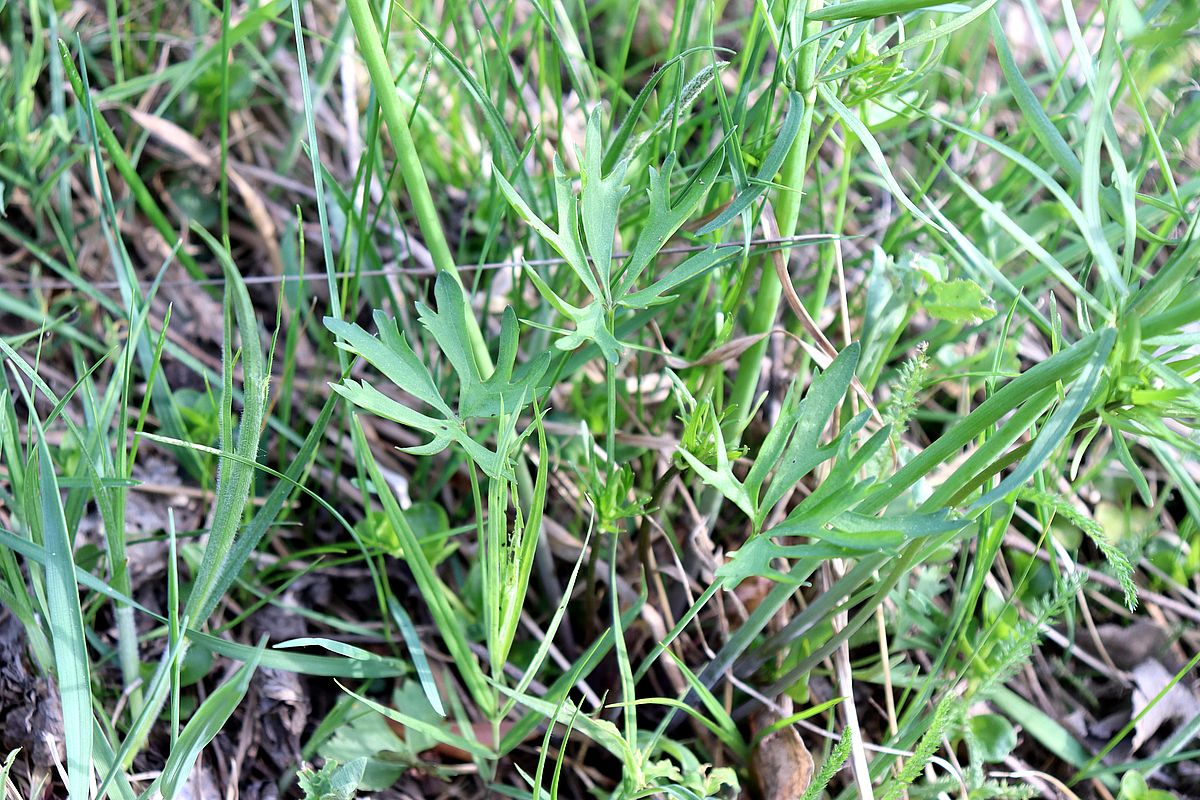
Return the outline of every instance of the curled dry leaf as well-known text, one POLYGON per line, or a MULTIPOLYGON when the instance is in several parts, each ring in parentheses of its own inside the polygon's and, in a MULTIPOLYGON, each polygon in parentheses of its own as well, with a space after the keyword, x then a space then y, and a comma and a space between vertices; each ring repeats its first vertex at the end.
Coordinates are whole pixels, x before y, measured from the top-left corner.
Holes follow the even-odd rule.
MULTIPOLYGON (((810 753, 793 725, 786 725, 764 737, 755 747, 752 755, 754 773, 765 800, 800 800, 811 782, 814 770, 814 763, 810 753)), ((758 716, 756 729, 768 728, 782 718, 774 712, 765 712, 758 716)))
POLYGON ((672 369, 684 369, 694 367, 709 366, 737 358, 741 354, 768 335, 767 332, 736 337, 712 350, 695 360, 691 361, 675 356, 668 356, 665 361, 672 369))

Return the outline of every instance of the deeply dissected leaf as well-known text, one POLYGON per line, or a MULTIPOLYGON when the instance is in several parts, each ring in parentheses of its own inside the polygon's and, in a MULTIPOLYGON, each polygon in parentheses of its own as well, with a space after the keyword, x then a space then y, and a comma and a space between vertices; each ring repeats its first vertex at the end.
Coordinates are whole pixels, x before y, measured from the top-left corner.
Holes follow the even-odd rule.
POLYGON ((549 364, 550 353, 542 352, 515 370, 518 340, 517 319, 511 306, 505 308, 502 318, 499 352, 493 372, 488 378, 483 377, 471 351, 466 317, 469 307, 457 282, 446 272, 439 274, 435 285, 436 311, 421 303, 417 303, 418 312, 422 323, 434 337, 443 353, 451 362, 460 381, 458 414, 462 419, 496 417, 517 412, 534 399, 540 387, 540 382, 549 364))
POLYGON ((606 176, 602 167, 603 153, 601 134, 601 114, 598 107, 589 117, 584 151, 579 157, 581 169, 580 211, 588 250, 594 267, 598 274, 601 291, 607 295, 611 281, 612 251, 620 205, 629 188, 625 181, 627 162, 619 161, 606 176))
MULTIPOLYGON (((760 527, 766 513, 794 486, 817 466, 834 455, 837 442, 821 448, 819 441, 822 432, 834 415, 839 404, 851 385, 860 352, 859 344, 853 342, 815 379, 793 415, 782 425, 793 429, 790 440, 779 459, 769 459, 766 465, 768 469, 775 463, 775 474, 765 494, 757 523, 760 527)), ((761 467, 748 476, 748 481, 757 481, 760 485, 763 472, 761 467)), ((756 468, 762 461, 756 460, 756 468)))
POLYGON ((642 308, 670 300, 668 293, 710 269, 731 254, 732 248, 719 248, 713 246, 691 256, 675 267, 659 280, 642 290, 625 295, 619 301, 620 305, 630 308, 642 308))
POLYGON ((495 177, 503 195, 519 216, 545 240, 563 259, 594 298, 602 298, 602 290, 588 264, 580 237, 578 203, 573 192, 570 179, 560 158, 554 158, 554 177, 559 230, 554 230, 533 211, 502 174, 495 172, 495 177))
POLYGON ((673 152, 667 156, 660 170, 649 169, 649 210, 646 222, 624 267, 620 287, 616 293, 617 300, 623 298, 629 306, 627 294, 657 253, 695 211, 707 195, 724 163, 724 149, 719 147, 705 162, 679 195, 671 199, 671 181, 677 158, 673 152))
POLYGON ((470 310, 456 281, 447 273, 440 273, 435 286, 436 310, 418 303, 421 322, 429 331, 459 379, 458 410, 454 411, 441 395, 428 368, 419 359, 398 328, 396 321, 377 311, 374 317, 379 335, 373 336, 356 324, 328 317, 324 325, 339 338, 338 346, 363 358, 397 386, 427 404, 438 416, 427 414, 393 399, 365 381, 348 380, 331 388, 360 408, 428 434, 431 441, 405 450, 418 455, 436 454, 455 442, 492 478, 509 475, 508 454, 489 449, 466 431, 466 420, 503 417, 500 438, 515 429, 518 414, 537 394, 549 363, 548 351, 516 368, 518 325, 513 309, 507 307, 502 318, 499 353, 494 372, 484 379, 472 351, 466 317, 470 310))
POLYGON ((299 786, 305 794, 305 800, 353 800, 362 781, 368 762, 367 757, 359 757, 347 763, 341 764, 334 760, 329 760, 318 770, 307 767, 301 769, 297 775, 299 786))
POLYGON ((801 585, 802 582, 774 568, 771 562, 777 558, 795 558, 807 554, 810 548, 806 545, 780 545, 773 541, 770 534, 763 533, 752 536, 738 549, 729 554, 729 559, 716 570, 715 577, 727 591, 735 588, 745 580, 756 577, 766 577, 774 581, 801 585))
POLYGON ((724 148, 714 151, 673 201, 671 195, 671 180, 677 160, 674 152, 668 155, 660 171, 650 167, 649 212, 628 260, 620 271, 613 270, 613 242, 617 232, 620 208, 629 188, 626 178, 627 161, 606 156, 599 110, 589 117, 584 151, 577 156, 581 165, 580 191, 577 196, 560 158, 554 159, 557 230, 536 214, 503 175, 495 173, 501 192, 518 215, 558 253, 593 300, 580 308, 562 297, 534 269, 526 272, 541 296, 576 326, 573 331, 565 331, 555 346, 570 351, 593 342, 607 361, 616 365, 625 346, 615 336, 612 312, 616 305, 636 310, 662 301, 663 295, 713 267, 721 257, 715 250, 705 250, 684 261, 648 289, 635 293, 633 286, 657 254, 705 198, 724 162, 724 148))

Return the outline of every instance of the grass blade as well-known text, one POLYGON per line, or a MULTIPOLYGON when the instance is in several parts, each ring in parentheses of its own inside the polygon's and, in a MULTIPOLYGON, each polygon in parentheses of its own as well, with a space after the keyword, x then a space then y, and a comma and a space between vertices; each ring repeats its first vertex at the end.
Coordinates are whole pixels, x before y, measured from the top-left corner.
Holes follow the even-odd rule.
POLYGON ((34 419, 37 429, 38 512, 29 515, 40 522, 43 541, 46 596, 56 675, 63 716, 69 795, 72 800, 88 800, 92 775, 93 716, 89 658, 87 652, 83 618, 75 576, 72 541, 68 531, 51 454, 38 421, 34 419))

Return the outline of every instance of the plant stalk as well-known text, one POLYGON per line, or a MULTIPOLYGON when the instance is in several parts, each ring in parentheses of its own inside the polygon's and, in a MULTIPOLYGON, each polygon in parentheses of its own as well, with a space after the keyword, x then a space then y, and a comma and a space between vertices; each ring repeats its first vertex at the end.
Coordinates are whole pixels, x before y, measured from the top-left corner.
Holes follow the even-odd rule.
MULTIPOLYGON (((787 189, 782 191, 775 206, 780 237, 786 239, 795 234, 799 213, 816 97, 816 63, 820 42, 813 37, 821 23, 808 20, 808 13, 821 7, 824 0, 805 0, 801 38, 814 39, 802 46, 799 56, 797 83, 804 101, 800 129, 782 165, 779 183, 787 189)), ((769 338, 765 337, 746 350, 740 358, 730 401, 736 407, 724 436, 730 447, 737 446, 752 409, 769 338)), ((765 334, 774 327, 782 294, 782 285, 774 270, 767 266, 769 256, 764 256, 759 287, 746 331, 747 335, 765 334)))
MULTIPOLYGON (((465 289, 448 244, 411 134, 406 115, 395 88, 395 83, 376 21, 368 0, 348 0, 347 6, 365 64, 373 84, 383 117, 391 136, 396 154, 397 166, 405 185, 420 230, 436 269, 447 272, 465 289)), ((487 346, 473 314, 466 314, 466 320, 476 362, 485 376, 491 372, 492 364, 487 346)))

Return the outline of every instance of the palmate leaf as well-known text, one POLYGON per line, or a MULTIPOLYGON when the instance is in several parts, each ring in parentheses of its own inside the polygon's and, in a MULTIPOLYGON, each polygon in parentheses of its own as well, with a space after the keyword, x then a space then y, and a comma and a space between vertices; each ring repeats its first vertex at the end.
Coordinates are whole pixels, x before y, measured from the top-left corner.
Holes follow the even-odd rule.
POLYGON ((517 368, 518 326, 516 315, 511 306, 505 308, 502 319, 499 351, 494 369, 490 376, 484 378, 472 354, 466 317, 469 310, 461 288, 449 273, 443 272, 438 276, 435 286, 436 310, 418 302, 417 307, 421 322, 430 332, 458 375, 460 386, 458 415, 464 419, 498 417, 506 413, 517 413, 542 390, 541 381, 549 365, 550 352, 543 352, 517 368))
POLYGON ((536 214, 502 173, 494 173, 502 194, 518 215, 562 257, 592 301, 581 307, 568 302, 532 269, 526 271, 540 295, 574 325, 574 330, 564 332, 555 344, 559 349, 571 351, 593 342, 607 361, 616 365, 625 346, 614 335, 611 312, 618 308, 639 309, 667 301, 666 293, 707 271, 725 257, 725 252, 712 247, 688 258, 647 289, 633 292, 635 284, 662 248, 704 200, 724 162, 724 147, 718 147, 704 162, 689 182, 672 198, 671 181, 676 165, 675 153, 668 155, 660 171, 650 167, 649 212, 625 267, 613 270, 613 246, 622 202, 630 189, 625 177, 629 160, 606 157, 601 115, 598 110, 589 117, 584 151, 577 155, 582 170, 578 195, 559 157, 554 159, 557 229, 536 214))
MULTIPOLYGON (((638 237, 630 257, 626 262, 616 297, 625 305, 633 306, 627 294, 658 252, 695 211, 707 195, 724 163, 724 147, 718 147, 707 159, 692 179, 674 199, 671 195, 671 182, 676 163, 675 153, 668 154, 660 171, 651 167, 649 171, 649 209, 646 222, 638 237)), ((683 264, 695 260, 694 256, 683 264)))
POLYGON ((476 441, 465 428, 467 419, 501 418, 500 441, 516 442, 521 438, 513 436, 520 411, 538 394, 549 363, 549 352, 543 352, 527 363, 516 368, 518 322, 510 306, 502 317, 499 352, 495 369, 487 378, 482 375, 472 353, 466 316, 469 310, 460 287, 450 274, 442 271, 435 282, 436 310, 418 303, 418 314, 459 379, 457 411, 443 398, 428 368, 422 363, 398 328, 396 320, 378 311, 373 315, 379 335, 371 335, 357 324, 326 317, 325 326, 338 337, 337 346, 364 359, 397 386, 426 404, 435 414, 423 413, 386 395, 367 382, 347 379, 340 384, 331 384, 334 391, 362 409, 428 434, 431 438, 426 444, 403 449, 418 456, 440 453, 452 443, 457 443, 486 474, 494 478, 511 477, 508 451, 497 452, 476 441))

